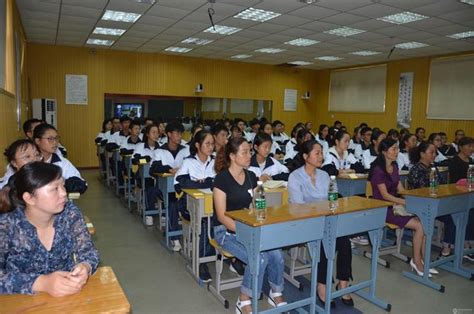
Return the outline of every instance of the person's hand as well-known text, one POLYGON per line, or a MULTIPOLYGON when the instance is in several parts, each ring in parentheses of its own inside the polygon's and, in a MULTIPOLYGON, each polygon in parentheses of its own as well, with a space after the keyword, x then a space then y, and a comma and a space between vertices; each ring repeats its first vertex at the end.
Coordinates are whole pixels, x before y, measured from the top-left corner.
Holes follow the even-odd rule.
POLYGON ((272 177, 267 174, 262 174, 259 178, 260 181, 265 182, 272 179, 272 177))
POLYGON ((76 265, 73 270, 69 273, 69 279, 78 283, 82 286, 84 286, 88 279, 90 271, 90 266, 84 263, 79 263, 81 264, 76 265))
POLYGON ((62 297, 73 294, 77 293, 81 290, 83 286, 76 280, 70 280, 70 272, 61 271, 57 271, 46 275, 42 275, 37 278, 33 284, 32 288, 34 292, 45 292, 49 294, 54 297, 62 297))
POLYGON ((175 172, 177 172, 179 168, 173 168, 169 170, 169 173, 173 174, 173 175, 177 173, 175 172))

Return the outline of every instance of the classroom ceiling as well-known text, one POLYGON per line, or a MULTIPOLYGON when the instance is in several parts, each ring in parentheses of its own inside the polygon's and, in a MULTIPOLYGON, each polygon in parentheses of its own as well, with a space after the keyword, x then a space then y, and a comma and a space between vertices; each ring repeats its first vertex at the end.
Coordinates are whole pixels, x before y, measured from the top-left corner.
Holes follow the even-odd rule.
POLYGON ((244 0, 43 0, 16 0, 28 41, 35 43, 168 54, 276 65, 296 61, 303 61, 312 63, 298 67, 314 69, 333 68, 378 62, 393 60, 474 50, 474 0, 244 0), (280 15, 264 22, 233 17, 249 8, 271 11, 280 15), (142 15, 133 23, 120 22, 101 19, 107 10, 136 13, 142 15), (203 31, 211 26, 209 8, 213 10, 213 21, 215 25, 240 28, 241 30, 227 36, 203 31), (422 19, 404 24, 392 24, 379 18, 409 11, 412 17, 422 19), (95 28, 106 28, 121 29, 125 31, 121 36, 94 34, 95 28), (313 40, 309 46, 294 46, 286 43, 299 38, 313 40), (396 48, 390 53, 394 46, 412 42, 421 43, 423 47, 412 49, 396 48), (87 44, 89 38, 114 41, 110 46, 87 44), (164 51, 170 47, 191 48, 190 52, 182 53, 164 51), (183 43, 188 37, 213 41, 203 45, 206 41, 195 43, 183 43), (266 53, 255 50, 264 48, 283 49, 276 53, 266 53), (466 32, 469 37, 464 39, 456 39, 447 36, 466 32), (351 53, 361 51, 378 52, 372 55, 356 55, 351 53), (334 30, 343 27, 349 27, 341 35, 336 35, 334 30), (323 61, 319 57, 336 57, 336 61, 323 61), (251 55, 245 59, 231 58, 237 55, 251 55), (358 34, 348 36, 352 31, 358 34))

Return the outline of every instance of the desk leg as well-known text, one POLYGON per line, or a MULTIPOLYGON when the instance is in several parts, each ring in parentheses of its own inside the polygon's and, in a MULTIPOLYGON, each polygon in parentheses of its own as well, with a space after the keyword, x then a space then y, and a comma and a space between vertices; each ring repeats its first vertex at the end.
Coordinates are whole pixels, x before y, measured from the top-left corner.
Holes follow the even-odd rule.
POLYGON ((258 313, 258 302, 259 298, 258 283, 258 276, 260 269, 260 232, 260 228, 256 228, 246 227, 246 229, 249 229, 249 237, 244 240, 243 243, 246 243, 246 247, 248 256, 248 266, 251 274, 252 300, 252 313, 258 313))
POLYGON ((439 200, 434 199, 430 200, 423 199, 419 201, 429 204, 415 204, 419 207, 424 207, 419 218, 423 226, 426 238, 425 244, 425 251, 424 262, 423 277, 419 277, 417 273, 404 271, 403 275, 417 282, 444 293, 445 288, 444 286, 436 283, 429 279, 429 270, 431 267, 431 241, 433 233, 434 227, 434 221, 436 217, 433 213, 438 207, 439 200))
POLYGON ((318 306, 316 309, 317 280, 318 264, 320 260, 320 252, 321 242, 319 239, 318 241, 308 242, 307 246, 312 260, 311 265, 312 272, 311 273, 311 289, 310 296, 311 300, 310 307, 310 313, 316 313, 317 308, 318 312, 324 310, 318 306))
POLYGON ((325 231, 323 241, 323 247, 327 260, 326 288, 326 299, 324 313, 330 313, 331 302, 333 298, 332 295, 332 281, 334 261, 335 257, 336 243, 336 238, 337 224, 338 216, 327 216, 325 222, 325 231))

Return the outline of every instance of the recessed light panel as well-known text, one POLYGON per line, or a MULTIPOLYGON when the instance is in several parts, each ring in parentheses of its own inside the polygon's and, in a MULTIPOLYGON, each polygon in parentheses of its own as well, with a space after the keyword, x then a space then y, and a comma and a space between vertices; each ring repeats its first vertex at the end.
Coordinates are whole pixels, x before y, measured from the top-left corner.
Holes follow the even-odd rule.
POLYGON ((308 46, 313 45, 319 43, 319 41, 309 39, 300 38, 296 39, 284 43, 287 44, 297 46, 308 46))
POLYGON ((234 16, 234 18, 237 18, 259 22, 264 22, 277 17, 281 15, 282 14, 270 11, 266 11, 261 9, 256 9, 251 7, 234 16))
POLYGON ((180 53, 186 53, 192 50, 191 48, 179 47, 169 47, 164 50, 166 51, 180 53))
POLYGON ((465 31, 467 32, 458 33, 446 36, 448 37, 456 39, 462 39, 472 37, 474 37, 474 31, 465 31))
POLYGON ((315 58, 316 59, 324 61, 337 61, 342 59, 344 59, 339 57, 333 56, 324 56, 315 58))
POLYGON ((115 42, 112 40, 106 40, 90 38, 87 40, 87 44, 98 45, 110 46, 115 42))
POLYGON ((255 50, 256 52, 267 53, 271 54, 278 53, 284 51, 285 51, 285 49, 275 48, 263 48, 255 50))
POLYGON ((408 11, 400 13, 386 16, 378 18, 376 19, 378 20, 394 24, 404 24, 413 22, 421 20, 428 18, 428 16, 426 16, 408 11))
POLYGON ((204 30, 204 32, 212 33, 217 34, 226 35, 230 35, 235 33, 241 30, 241 28, 232 27, 220 25, 215 25, 213 28, 212 26, 204 30))
POLYGON ((380 52, 374 51, 358 51, 354 52, 349 53, 351 54, 361 56, 368 56, 380 54, 380 52))
POLYGON ((96 27, 93 32, 95 34, 99 34, 117 36, 121 36, 127 30, 123 29, 118 29, 108 28, 96 27))
POLYGON ((428 46, 427 44, 416 42, 408 42, 404 43, 396 44, 395 47, 401 49, 411 49, 420 48, 428 46))
POLYGON ((365 30, 363 30, 347 27, 342 27, 340 28, 333 29, 331 30, 323 32, 329 34, 345 37, 351 36, 365 32, 365 30))
POLYGON ((252 55, 244 54, 238 54, 240 55, 235 55, 230 58, 237 59, 244 59, 252 57, 252 55))
POLYGON ((141 14, 126 12, 118 11, 106 10, 106 11, 102 17, 102 20, 107 20, 123 22, 133 23, 137 21, 141 16, 141 14))
POLYGON ((207 39, 203 39, 192 37, 190 37, 186 39, 181 42, 183 43, 199 45, 205 45, 210 43, 214 41, 214 40, 207 39))

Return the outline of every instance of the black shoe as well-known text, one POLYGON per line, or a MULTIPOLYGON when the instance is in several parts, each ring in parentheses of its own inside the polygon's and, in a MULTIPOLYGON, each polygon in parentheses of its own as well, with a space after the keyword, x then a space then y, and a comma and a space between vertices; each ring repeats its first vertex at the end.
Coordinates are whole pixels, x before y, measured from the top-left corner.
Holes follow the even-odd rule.
MULTIPOLYGON (((352 298, 348 299, 344 299, 342 295, 341 298, 340 298, 343 304, 349 307, 353 307, 354 306, 354 302, 352 298)), ((338 285, 336 285, 336 292, 338 289, 338 285)))
MULTIPOLYGON (((317 295, 317 299, 318 299, 321 304, 322 302, 322 307, 325 308, 325 302, 320 298, 318 294, 317 295)), ((330 306, 331 308, 335 308, 336 306, 336 305, 335 301, 331 301, 330 306)))
POLYGON ((232 272, 236 273, 241 276, 243 276, 245 272, 245 264, 239 260, 237 259, 233 259, 230 263, 229 268, 232 272))
POLYGON ((211 276, 208 268, 206 264, 200 264, 199 269, 199 276, 201 281, 205 283, 211 282, 212 281, 212 277, 211 276))

